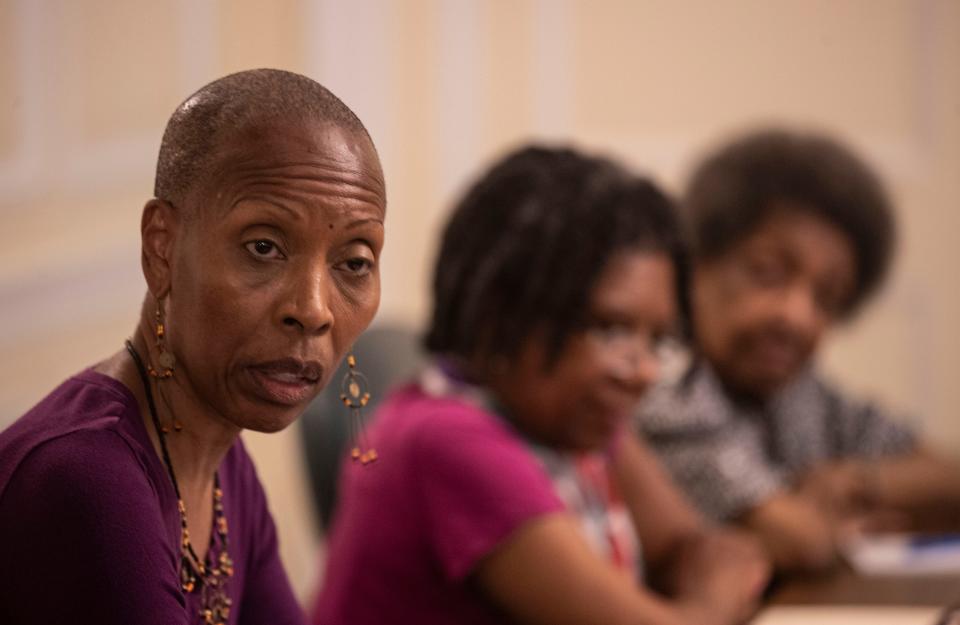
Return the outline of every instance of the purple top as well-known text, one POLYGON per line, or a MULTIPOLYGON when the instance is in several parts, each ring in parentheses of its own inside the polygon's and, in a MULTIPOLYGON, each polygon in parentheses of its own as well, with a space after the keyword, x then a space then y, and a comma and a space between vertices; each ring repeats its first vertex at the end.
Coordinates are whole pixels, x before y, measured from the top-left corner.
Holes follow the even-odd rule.
POLYGON ((501 623, 505 617, 468 582, 478 562, 523 525, 538 517, 566 509, 554 492, 550 478, 518 433, 506 421, 461 398, 431 396, 415 385, 397 391, 383 405, 368 439, 380 456, 373 466, 348 465, 343 474, 340 502, 332 534, 325 582, 313 620, 320 625, 380 625, 387 623, 426 625, 501 623))
MULTIPOLYGON (((68 380, 0 435, 0 622, 20 625, 62 623, 109 625, 192 625, 199 622, 199 589, 185 597, 179 586, 180 524, 173 485, 149 438, 135 398, 121 382, 88 369, 68 380)), ((230 449, 219 469, 225 513, 229 524, 229 549, 236 568, 226 587, 234 605, 229 625, 302 624, 305 618, 294 597, 278 556, 275 528, 251 460, 239 439, 230 449)))

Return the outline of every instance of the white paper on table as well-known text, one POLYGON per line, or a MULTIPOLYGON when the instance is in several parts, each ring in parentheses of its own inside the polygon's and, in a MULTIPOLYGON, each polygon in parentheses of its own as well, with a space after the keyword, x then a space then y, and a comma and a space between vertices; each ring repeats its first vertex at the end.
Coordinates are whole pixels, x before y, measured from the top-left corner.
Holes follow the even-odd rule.
POLYGON ((853 606, 840 605, 836 606, 775 606, 764 609, 749 625, 934 625, 944 609, 935 607, 891 606, 853 606))
POLYGON ((845 557, 856 572, 866 575, 928 575, 960 573, 960 538, 956 535, 927 538, 909 534, 879 534, 860 536, 847 541, 841 547, 845 557))

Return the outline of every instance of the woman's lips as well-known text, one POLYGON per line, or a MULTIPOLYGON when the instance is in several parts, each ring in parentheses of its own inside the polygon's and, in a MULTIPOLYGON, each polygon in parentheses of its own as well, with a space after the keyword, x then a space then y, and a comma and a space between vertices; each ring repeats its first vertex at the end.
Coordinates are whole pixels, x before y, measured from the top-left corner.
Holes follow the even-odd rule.
POLYGON ((273 403, 291 406, 302 403, 315 393, 322 377, 322 366, 315 362, 305 362, 290 358, 262 363, 248 367, 255 394, 264 399, 273 403))

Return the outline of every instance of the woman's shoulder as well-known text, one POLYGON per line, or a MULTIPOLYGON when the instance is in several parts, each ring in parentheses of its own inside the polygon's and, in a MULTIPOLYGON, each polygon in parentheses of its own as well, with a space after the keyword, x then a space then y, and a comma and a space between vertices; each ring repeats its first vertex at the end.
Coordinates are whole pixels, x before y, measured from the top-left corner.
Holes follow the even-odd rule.
MULTIPOLYGON (((459 394, 436 394, 418 382, 396 390, 379 410, 369 439, 379 456, 379 469, 393 476, 386 480, 410 480, 422 490, 438 484, 445 490, 480 491, 486 492, 520 490, 530 493, 543 492, 545 498, 553 491, 547 472, 525 439, 507 419, 494 412, 476 398, 459 394)), ((379 472, 358 470, 357 475, 379 472)))
POLYGON ((17 441, 16 458, 6 456, 10 446, 0 448, 0 470, 5 471, 0 488, 0 561, 21 562, 17 575, 0 575, 6 589, 14 588, 13 609, 29 609, 43 593, 37 593, 35 581, 42 577, 62 590, 68 602, 82 603, 87 622, 114 622, 113 617, 153 614, 168 623, 184 612, 176 575, 176 509, 171 486, 164 499, 158 480, 146 469, 145 458, 115 427, 91 427, 63 429, 17 441), (123 602, 108 593, 98 593, 81 580, 98 580, 110 578, 125 589, 123 602))
POLYGON ((31 490, 46 497, 62 495, 80 496, 96 494, 101 500, 104 493, 113 489, 129 502, 136 494, 128 489, 132 486, 154 490, 153 482, 147 478, 141 454, 122 436, 112 429, 82 429, 43 439, 20 453, 20 461, 10 468, 8 477, 0 487, 0 502, 2 502, 7 488, 16 481, 26 484, 31 490))
POLYGON ((81 486, 84 481, 115 480, 118 472, 138 468, 144 473, 143 441, 139 440, 132 428, 139 414, 135 399, 120 382, 87 370, 68 379, 8 428, 0 434, 0 502, 10 481, 14 479, 38 480, 51 478, 64 487, 81 486))
POLYGON ((526 449, 522 438, 508 421, 471 397, 460 394, 439 394, 432 392, 418 381, 393 391, 376 414, 375 438, 389 438, 392 443, 416 449, 426 448, 494 445, 508 445, 526 449))
POLYGON ((39 437, 55 437, 71 431, 93 429, 109 429, 125 417, 139 416, 139 409, 133 394, 119 381, 90 369, 86 369, 64 381, 9 427, 0 434, 0 444, 15 437, 21 437, 27 433, 32 433, 39 437))
POLYGON ((63 540, 71 539, 84 554, 92 546, 101 551, 101 558, 125 557, 133 551, 147 549, 159 559, 173 554, 164 541, 156 543, 150 537, 167 538, 167 524, 163 512, 163 496, 157 480, 146 470, 145 460, 115 430, 91 428, 73 431, 39 441, 28 449, 19 450, 17 463, 4 456, 0 463, 4 473, 0 487, 0 529, 20 537, 23 545, 4 544, 0 552, 17 554, 23 551, 46 553, 46 547, 38 544, 49 531, 60 531, 63 540), (114 534, 119 528, 136 528, 139 537, 134 541, 126 529, 114 534))

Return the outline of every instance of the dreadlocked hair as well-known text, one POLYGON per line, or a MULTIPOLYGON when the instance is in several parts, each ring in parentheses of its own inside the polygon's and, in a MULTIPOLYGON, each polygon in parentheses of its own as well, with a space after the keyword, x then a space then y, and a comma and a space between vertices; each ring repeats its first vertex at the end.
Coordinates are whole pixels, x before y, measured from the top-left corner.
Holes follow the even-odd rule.
POLYGON ((673 260, 678 281, 677 296, 684 300, 686 264, 679 228, 671 201, 648 180, 634 176, 611 160, 585 155, 572 149, 529 146, 510 153, 476 181, 457 204, 444 231, 433 280, 434 309, 425 344, 429 352, 457 357, 465 361, 514 356, 533 331, 545 331, 549 365, 555 362, 570 335, 582 325, 594 286, 613 255, 626 251, 666 252, 673 260))

